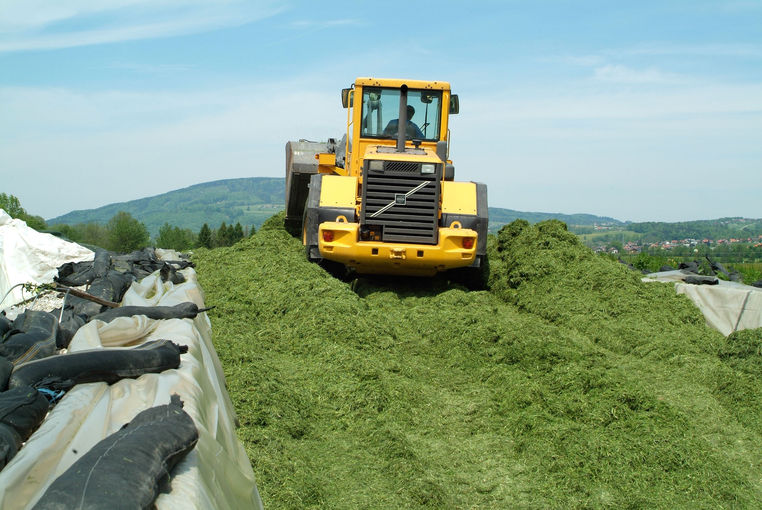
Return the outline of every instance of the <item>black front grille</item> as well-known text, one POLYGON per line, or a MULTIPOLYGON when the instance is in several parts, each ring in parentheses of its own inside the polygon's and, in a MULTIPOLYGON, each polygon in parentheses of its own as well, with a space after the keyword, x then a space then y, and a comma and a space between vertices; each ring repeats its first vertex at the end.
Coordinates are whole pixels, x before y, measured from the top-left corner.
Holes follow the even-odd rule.
POLYGON ((436 244, 438 230, 439 178, 438 173, 421 175, 419 163, 388 161, 384 165, 384 171, 370 171, 367 167, 364 171, 363 197, 361 220, 363 226, 381 232, 381 241, 386 242, 407 242, 419 244, 436 244))
POLYGON ((414 162, 396 161, 387 161, 384 165, 384 171, 390 173, 416 174, 420 174, 420 164, 414 162))

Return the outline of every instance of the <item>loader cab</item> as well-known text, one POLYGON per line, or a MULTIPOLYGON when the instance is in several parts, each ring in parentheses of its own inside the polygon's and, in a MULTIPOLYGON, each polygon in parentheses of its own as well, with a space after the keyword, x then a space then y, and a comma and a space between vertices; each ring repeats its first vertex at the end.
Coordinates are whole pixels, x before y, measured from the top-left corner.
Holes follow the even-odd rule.
MULTIPOLYGON (((400 90, 392 88, 379 88, 367 87, 363 89, 360 133, 362 138, 396 139, 399 114, 400 90)), ((417 139, 428 141, 440 141, 440 128, 442 91, 409 90, 407 96, 407 124, 406 131, 408 140, 417 139)))
POLYGON ((435 150, 438 142, 443 141, 449 143, 448 118, 450 114, 457 113, 459 108, 457 95, 451 95, 449 83, 431 81, 380 79, 372 78, 358 78, 352 87, 341 91, 343 107, 348 108, 347 120, 348 143, 346 149, 349 175, 361 175, 364 156, 369 150, 384 146, 393 147, 403 145, 410 148, 417 147, 435 150), (404 119, 405 132, 404 141, 398 140, 398 130, 401 115, 404 119), (406 105, 406 112, 400 111, 406 105))

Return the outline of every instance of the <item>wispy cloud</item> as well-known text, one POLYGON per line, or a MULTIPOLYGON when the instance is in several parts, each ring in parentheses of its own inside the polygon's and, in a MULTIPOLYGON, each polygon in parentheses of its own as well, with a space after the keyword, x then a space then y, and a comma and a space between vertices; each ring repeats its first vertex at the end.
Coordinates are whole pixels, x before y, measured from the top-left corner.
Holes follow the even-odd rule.
POLYGON ((762 45, 756 44, 735 43, 731 44, 682 44, 655 42, 641 44, 627 48, 605 50, 600 53, 610 56, 663 55, 682 56, 731 57, 762 58, 762 45))
POLYGON ((110 69, 123 70, 143 74, 155 74, 174 73, 188 71, 194 68, 194 66, 183 64, 159 64, 155 65, 151 64, 146 64, 134 62, 115 62, 105 67, 110 69))
POLYGON ((55 49, 151 38, 168 37, 208 31, 230 26, 238 26, 271 16, 282 10, 271 2, 254 2, 242 0, 211 0, 206 2, 174 0, 113 0, 97 2, 74 0, 52 4, 41 0, 6 1, 0 11, 0 52, 55 49))
POLYGON ((672 73, 668 73, 652 68, 645 70, 636 70, 627 68, 623 63, 631 60, 635 57, 666 57, 709 58, 714 57, 748 59, 762 59, 762 44, 680 44, 656 42, 650 42, 627 47, 601 49, 597 52, 579 55, 557 55, 547 56, 537 60, 543 62, 560 63, 573 66, 596 68, 596 78, 613 81, 624 80, 647 82, 673 81, 682 77, 672 73))
POLYGON ((115 11, 129 7, 134 7, 147 3, 143 0, 106 0, 98 2, 91 2, 87 0, 68 0, 64 2, 50 2, 46 0, 10 0, 4 1, 0 12, 0 31, 21 33, 35 31, 57 23, 115 11))
POLYGON ((762 3, 757 0, 727 0, 723 2, 721 2, 717 5, 720 9, 733 12, 752 11, 762 11, 762 3))
POLYGON ((635 69, 622 65, 605 65, 594 69, 594 78, 600 81, 612 83, 629 84, 671 84, 684 82, 685 78, 677 74, 665 72, 659 70, 655 68, 639 69, 635 69))
POLYGON ((358 26, 362 25, 361 20, 353 19, 333 19, 329 20, 298 20, 291 22, 288 26, 295 29, 321 29, 332 28, 340 26, 358 26))
POLYGON ((535 120, 578 121, 600 119, 650 119, 660 123, 664 118, 703 115, 731 115, 758 114, 762 112, 762 83, 731 85, 694 85, 643 91, 639 88, 609 89, 585 83, 561 91, 554 89, 517 91, 514 95, 490 95, 470 100, 470 107, 474 112, 468 117, 476 123, 489 122, 489 118, 498 118, 512 121, 535 120))
POLYGON ((601 65, 605 63, 605 59, 599 55, 579 55, 577 56, 566 56, 547 59, 549 61, 559 61, 570 65, 588 67, 601 65))
POLYGON ((283 82, 250 82, 236 86, 188 91, 96 91, 55 88, 0 87, 0 104, 4 105, 0 125, 0 174, 7 171, 14 175, 14 185, 7 190, 20 197, 27 208, 48 218, 75 207, 61 204, 79 196, 78 208, 96 207, 107 203, 132 199, 222 177, 269 176, 282 174, 284 144, 289 139, 307 138, 315 140, 341 136, 346 120, 346 112, 340 106, 337 92, 344 84, 323 75, 301 75, 283 82), (104 187, 100 184, 106 174, 128 176, 135 185, 104 187), (314 90, 305 90, 304 83, 316 84, 314 90), (13 191, 27 189, 29 194, 13 191))

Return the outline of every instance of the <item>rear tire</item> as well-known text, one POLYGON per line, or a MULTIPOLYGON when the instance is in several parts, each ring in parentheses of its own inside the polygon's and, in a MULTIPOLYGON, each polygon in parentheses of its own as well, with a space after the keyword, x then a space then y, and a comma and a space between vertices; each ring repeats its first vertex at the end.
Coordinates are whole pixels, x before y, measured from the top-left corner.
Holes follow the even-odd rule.
POLYGON ((284 227, 287 232, 294 237, 298 238, 302 232, 302 224, 298 220, 286 219, 284 221, 284 227))

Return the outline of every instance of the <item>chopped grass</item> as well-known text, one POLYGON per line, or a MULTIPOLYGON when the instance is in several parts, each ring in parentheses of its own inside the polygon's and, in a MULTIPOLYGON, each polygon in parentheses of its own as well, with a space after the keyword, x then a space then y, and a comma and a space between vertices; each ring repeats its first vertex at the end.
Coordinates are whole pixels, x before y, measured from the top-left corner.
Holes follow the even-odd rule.
POLYGON ((194 259, 212 318, 214 340, 241 423, 238 431, 252 462, 265 508, 737 508, 760 506, 762 499, 759 405, 762 340, 756 332, 742 332, 727 339, 705 327, 701 314, 669 285, 645 284, 621 265, 594 256, 556 221, 530 226, 519 221, 505 227, 491 244, 491 292, 468 292, 443 280, 359 280, 346 284, 305 259, 301 243, 282 230, 282 214, 270 219, 255 236, 231 248, 197 252, 194 259))

